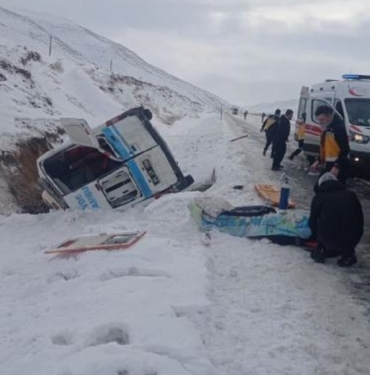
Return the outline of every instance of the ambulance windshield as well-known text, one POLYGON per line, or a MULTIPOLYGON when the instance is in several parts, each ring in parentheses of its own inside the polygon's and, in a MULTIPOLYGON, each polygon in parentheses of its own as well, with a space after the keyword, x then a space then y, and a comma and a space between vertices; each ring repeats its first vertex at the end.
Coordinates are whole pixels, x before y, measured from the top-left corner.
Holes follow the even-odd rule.
POLYGON ((346 107, 350 123, 354 125, 363 126, 370 126, 370 99, 358 98, 354 99, 350 99, 345 99, 346 107))

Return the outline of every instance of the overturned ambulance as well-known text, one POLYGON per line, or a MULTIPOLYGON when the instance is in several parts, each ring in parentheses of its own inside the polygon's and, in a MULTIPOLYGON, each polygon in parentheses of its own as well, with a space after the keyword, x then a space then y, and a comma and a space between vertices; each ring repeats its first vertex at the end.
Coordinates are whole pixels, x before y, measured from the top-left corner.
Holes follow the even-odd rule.
POLYGON ((141 107, 128 110, 92 130, 84 119, 62 119, 62 124, 70 138, 70 142, 47 152, 36 161, 39 175, 39 182, 43 190, 42 196, 44 201, 51 207, 57 209, 77 208, 82 209, 113 209, 139 203, 152 198, 157 198, 164 194, 183 190, 194 182, 192 176, 184 176, 167 145, 151 123, 152 114, 149 110, 141 107))

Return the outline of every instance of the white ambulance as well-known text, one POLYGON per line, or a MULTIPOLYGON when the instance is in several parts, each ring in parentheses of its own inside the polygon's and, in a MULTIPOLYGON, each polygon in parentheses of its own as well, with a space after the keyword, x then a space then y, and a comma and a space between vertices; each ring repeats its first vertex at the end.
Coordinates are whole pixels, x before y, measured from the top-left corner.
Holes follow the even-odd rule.
POLYGON ((302 86, 297 117, 297 124, 303 121, 305 125, 304 152, 310 159, 319 155, 321 128, 316 119, 314 114, 317 108, 322 105, 328 105, 335 109, 335 114, 343 119, 350 142, 350 154, 351 160, 359 166, 363 166, 370 165, 370 76, 366 75, 348 74, 342 75, 342 80, 333 80, 329 79, 324 82, 314 85, 310 88, 302 86))
POLYGON ((152 198, 156 198, 166 193, 181 191, 193 183, 193 179, 190 175, 184 176, 164 140, 150 123, 151 112, 143 107, 131 109, 93 129, 83 119, 62 119, 62 123, 71 141, 47 152, 37 160, 39 182, 43 190, 42 196, 45 202, 53 208, 104 209, 112 209, 136 204, 152 198))

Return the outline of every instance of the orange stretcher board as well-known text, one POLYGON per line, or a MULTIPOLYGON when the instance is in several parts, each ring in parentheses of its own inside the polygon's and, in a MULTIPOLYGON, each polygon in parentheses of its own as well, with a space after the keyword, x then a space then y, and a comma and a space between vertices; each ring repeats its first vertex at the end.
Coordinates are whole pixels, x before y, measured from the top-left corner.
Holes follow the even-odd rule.
POLYGON ((87 236, 81 236, 68 239, 52 249, 45 251, 45 254, 72 254, 97 250, 122 250, 127 249, 139 241, 147 232, 122 232, 124 233, 106 234, 107 233, 87 236))
MULTIPOLYGON (((260 197, 267 201, 270 204, 274 206, 278 206, 279 205, 280 195, 280 188, 276 186, 267 184, 255 184, 255 189, 260 197)), ((295 203, 290 199, 289 198, 288 204, 288 208, 295 208, 295 203)))

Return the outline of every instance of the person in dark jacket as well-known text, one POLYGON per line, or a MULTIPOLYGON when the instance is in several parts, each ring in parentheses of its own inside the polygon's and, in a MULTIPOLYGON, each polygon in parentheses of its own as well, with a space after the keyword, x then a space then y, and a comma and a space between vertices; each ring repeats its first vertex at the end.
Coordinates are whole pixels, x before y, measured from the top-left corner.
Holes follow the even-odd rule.
POLYGON ((345 184, 350 172, 350 162, 348 158, 349 152, 350 151, 347 133, 343 122, 338 115, 334 115, 334 110, 330 107, 324 105, 317 108, 315 114, 317 121, 321 126, 323 131, 321 136, 320 151, 320 157, 312 164, 310 168, 312 172, 316 172, 321 164, 324 168, 323 173, 327 172, 331 172, 336 175, 341 183, 345 184))
POLYGON ((355 248, 359 242, 363 234, 364 220, 362 208, 359 200, 357 196, 353 191, 347 190, 345 186, 331 173, 327 172, 320 177, 316 194, 312 201, 309 221, 309 225, 313 233, 312 237, 317 239, 318 245, 317 249, 312 252, 312 258, 317 262, 324 263, 325 258, 341 256, 337 264, 342 267, 347 267, 357 263, 355 248))
POLYGON ((261 122, 263 123, 266 116, 267 115, 263 112, 261 115, 261 122))
MULTIPOLYGON (((263 155, 265 156, 269 147, 272 143, 281 113, 281 109, 276 109, 274 115, 269 115, 263 123, 263 124, 260 131, 261 132, 265 131, 266 139, 266 143, 263 151, 263 155)), ((273 153, 272 151, 271 158, 273 153)))
POLYGON ((273 138, 273 159, 272 170, 277 171, 282 169, 281 162, 285 156, 286 150, 286 145, 288 141, 290 133, 290 121, 293 115, 293 111, 289 108, 285 113, 280 119, 273 138))

